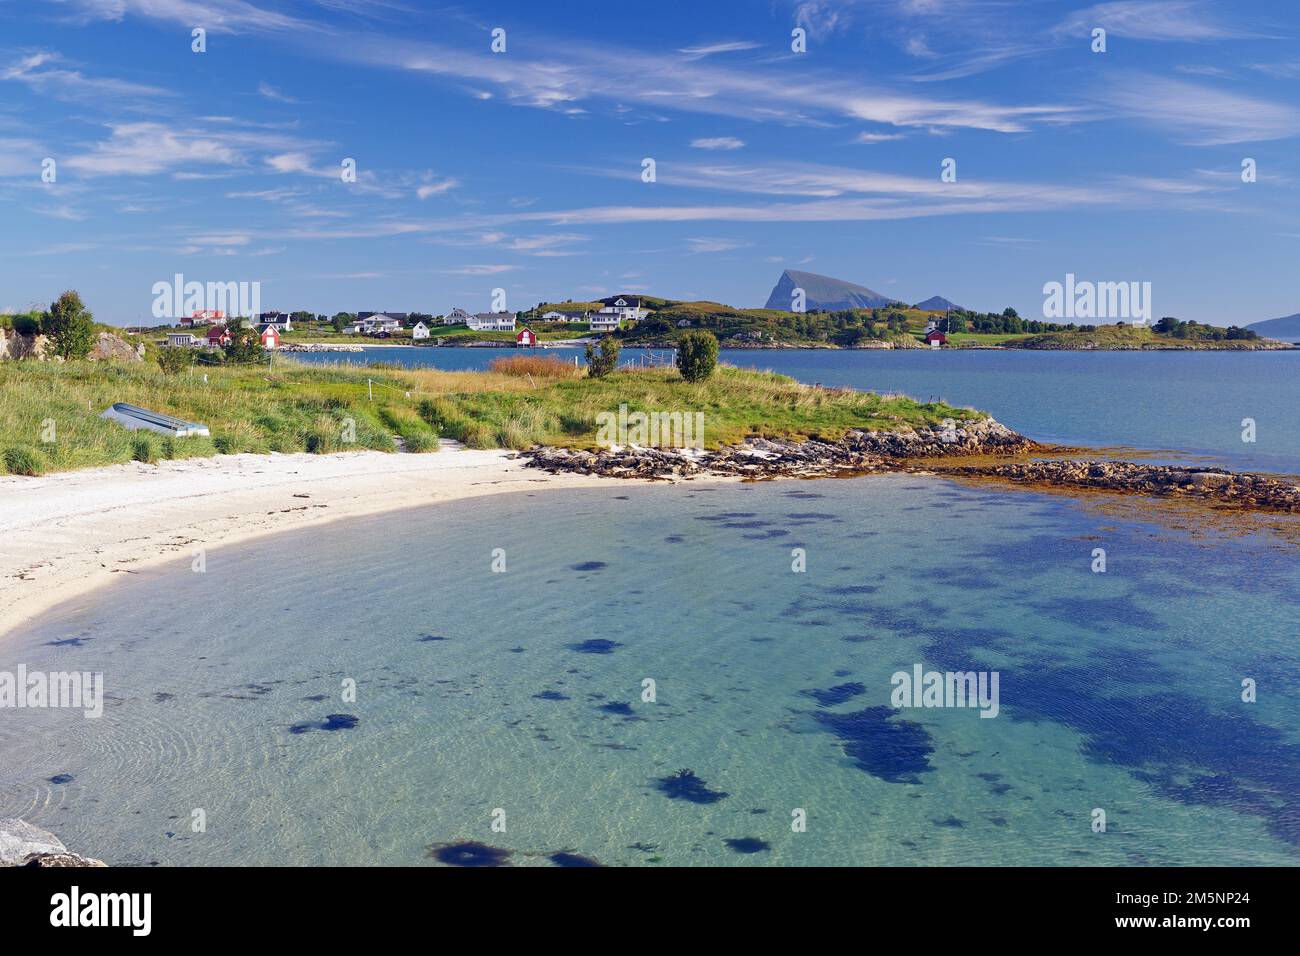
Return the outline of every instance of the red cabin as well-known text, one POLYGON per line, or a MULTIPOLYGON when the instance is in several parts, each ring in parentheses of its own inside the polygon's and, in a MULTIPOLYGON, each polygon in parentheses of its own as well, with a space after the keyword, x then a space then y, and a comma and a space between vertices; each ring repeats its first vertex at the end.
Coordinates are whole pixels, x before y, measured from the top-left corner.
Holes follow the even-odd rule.
POLYGON ((937 329, 933 329, 926 334, 925 339, 931 348, 938 348, 947 344, 947 338, 945 333, 937 329))
POLYGON ((266 349, 279 349, 281 340, 279 331, 273 325, 269 325, 262 331, 260 339, 262 347, 266 349))
POLYGON ((517 347, 535 347, 537 342, 535 333, 529 328, 525 326, 516 333, 516 343, 517 347))
POLYGON ((232 341, 232 337, 226 326, 214 326, 209 331, 207 337, 207 342, 209 346, 223 347, 232 341))

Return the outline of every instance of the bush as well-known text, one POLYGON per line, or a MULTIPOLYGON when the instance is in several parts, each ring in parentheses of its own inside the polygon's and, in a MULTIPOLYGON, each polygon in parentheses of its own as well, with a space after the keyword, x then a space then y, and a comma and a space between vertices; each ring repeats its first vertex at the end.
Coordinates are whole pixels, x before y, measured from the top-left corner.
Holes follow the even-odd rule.
POLYGON ((152 434, 138 433, 131 439, 132 459, 144 463, 156 463, 160 458, 159 444, 152 434))
POLYGON ((588 375, 592 378, 602 378, 614 371, 617 366, 620 347, 617 341, 611 336, 606 336, 601 340, 599 352, 590 343, 586 347, 586 357, 588 365, 588 375))
POLYGON ((174 375, 192 366, 195 361, 194 349, 182 347, 167 347, 159 350, 157 358, 159 367, 165 374, 174 375))
POLYGON ((9 474, 28 476, 37 476, 43 473, 43 462, 35 450, 22 447, 11 447, 5 451, 3 458, 6 470, 9 474))
POLYGON ((706 331, 691 331, 683 334, 678 341, 676 363, 684 380, 688 382, 700 382, 711 376, 716 367, 719 348, 718 341, 714 335, 706 331))
POLYGON ((93 348, 95 337, 93 315, 86 309, 77 292, 69 290, 63 293, 50 307, 43 319, 43 329, 51 340, 54 352, 66 360, 85 358, 93 348))
POLYGON ((12 317, 12 327, 16 334, 27 336, 33 336, 39 333, 41 328, 41 323, 39 318, 29 315, 16 315, 12 317))

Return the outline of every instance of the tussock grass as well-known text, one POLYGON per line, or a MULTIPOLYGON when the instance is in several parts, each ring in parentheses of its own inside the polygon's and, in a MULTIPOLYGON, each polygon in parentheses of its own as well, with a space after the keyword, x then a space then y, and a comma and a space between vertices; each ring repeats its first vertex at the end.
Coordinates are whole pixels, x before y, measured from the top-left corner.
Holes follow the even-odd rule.
POLYGON ((598 416, 626 404, 630 412, 704 413, 704 441, 710 448, 753 436, 835 439, 854 428, 893 428, 983 417, 981 413, 912 399, 806 386, 786 376, 721 366, 709 380, 691 385, 672 369, 626 369, 597 380, 575 376, 564 362, 564 377, 521 376, 514 371, 458 372, 309 365, 279 358, 273 370, 260 366, 216 366, 169 377, 150 363, 0 362, 0 444, 6 470, 21 474, 142 460, 236 453, 303 452, 327 453, 363 449, 394 451, 393 434, 400 435, 408 452, 433 451, 440 435, 474 448, 526 448, 536 443, 597 448, 598 416), (115 401, 125 401, 210 426, 212 439, 167 440, 152 434, 146 447, 135 434, 97 416, 115 401), (41 441, 52 421, 55 441, 41 441), (368 398, 367 379, 374 382, 374 400, 368 398))
POLYGON ((489 365, 489 370, 494 373, 522 377, 530 377, 535 380, 573 379, 584 376, 582 369, 555 356, 516 355, 492 359, 489 365))

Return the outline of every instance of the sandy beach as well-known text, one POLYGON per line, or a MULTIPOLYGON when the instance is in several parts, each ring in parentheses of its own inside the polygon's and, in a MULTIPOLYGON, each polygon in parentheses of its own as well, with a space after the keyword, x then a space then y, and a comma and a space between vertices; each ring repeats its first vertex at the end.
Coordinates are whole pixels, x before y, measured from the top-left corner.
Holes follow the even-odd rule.
POLYGON ((436 454, 410 455, 369 451, 324 455, 299 454, 239 455, 148 464, 132 463, 32 478, 2 476, 0 484, 0 636, 50 608, 149 567, 249 539, 347 518, 490 494, 544 488, 624 484, 625 480, 576 475, 553 475, 526 467, 506 451, 444 448, 436 454))

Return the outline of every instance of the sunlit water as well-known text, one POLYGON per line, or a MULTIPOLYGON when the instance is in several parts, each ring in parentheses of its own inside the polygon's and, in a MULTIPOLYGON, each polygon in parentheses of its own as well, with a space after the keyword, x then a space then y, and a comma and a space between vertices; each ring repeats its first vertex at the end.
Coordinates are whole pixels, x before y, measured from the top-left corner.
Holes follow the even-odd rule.
MULTIPOLYGON (((954 350, 723 350, 722 360, 739 366, 769 369, 812 383, 910 395, 923 400, 935 398, 988 411, 1004 423, 1039 441, 1177 452, 1154 460, 1193 460, 1236 469, 1300 474, 1300 352, 1105 352, 954 350), (1254 442, 1243 441, 1243 419, 1255 420, 1254 442)), ((322 353, 297 355, 310 361, 388 362, 456 370, 486 367, 492 358, 515 350, 464 348, 388 348, 356 353, 322 353)), ((649 353, 664 361, 671 353, 628 349, 623 352, 625 364, 638 362, 649 353)), ((581 353, 577 348, 555 348, 544 352, 571 361, 581 353)))
POLYGON ((0 711, 0 817, 18 815, 57 832, 71 847, 115 864, 412 864, 429 862, 429 846, 471 839, 511 852, 510 865, 549 865, 560 851, 608 864, 1291 864, 1300 857, 1299 567, 1292 548, 1262 537, 1200 536, 1100 515, 1067 498, 983 489, 916 477, 882 476, 838 481, 635 487, 507 495, 347 522, 208 552, 206 573, 194 573, 188 560, 135 575, 0 641, 0 667, 103 671, 111 697, 102 720, 59 711, 0 711), (1001 713, 987 720, 972 709, 890 709, 891 674, 919 663, 937 670, 998 670, 1001 713), (1091 572, 1093 548, 1107 549, 1107 572, 1091 572), (1258 702, 1241 700, 1243 678, 1258 682, 1258 702), (792 572, 793 548, 806 549, 806 573, 792 572), (685 768, 697 781, 675 789, 670 777, 685 768), (807 832, 792 832, 794 810, 806 811, 807 832), (345 679, 356 680, 356 702, 341 699, 345 679), (504 549, 505 573, 492 572, 494 548, 504 549), (1106 832, 1093 832, 1094 809, 1106 811, 1106 832), (202 808, 207 831, 192 832, 193 810, 202 808), (644 680, 654 680, 656 702, 643 701, 644 680), (505 833, 491 830, 496 809, 504 811, 505 833))

